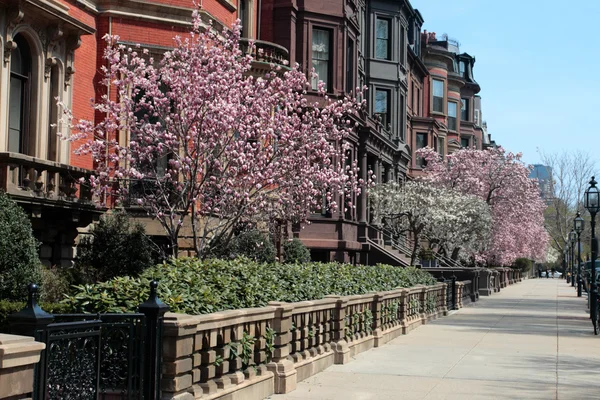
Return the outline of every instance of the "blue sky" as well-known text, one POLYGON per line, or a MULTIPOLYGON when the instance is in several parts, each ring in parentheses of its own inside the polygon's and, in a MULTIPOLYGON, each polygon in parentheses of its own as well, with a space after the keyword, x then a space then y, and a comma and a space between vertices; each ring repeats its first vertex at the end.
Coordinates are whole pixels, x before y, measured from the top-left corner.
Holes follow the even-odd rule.
POLYGON ((488 130, 496 142, 513 152, 522 152, 526 163, 538 163, 540 159, 537 149, 552 153, 565 150, 584 149, 593 152, 599 148, 600 77, 596 71, 600 63, 600 36, 597 25, 600 14, 600 0, 572 0, 568 2, 551 0, 456 0, 452 2, 437 0, 411 0, 411 4, 422 13, 425 22, 423 28, 440 36, 444 33, 460 42, 462 51, 477 57, 473 74, 481 87, 483 117, 488 123, 488 130))

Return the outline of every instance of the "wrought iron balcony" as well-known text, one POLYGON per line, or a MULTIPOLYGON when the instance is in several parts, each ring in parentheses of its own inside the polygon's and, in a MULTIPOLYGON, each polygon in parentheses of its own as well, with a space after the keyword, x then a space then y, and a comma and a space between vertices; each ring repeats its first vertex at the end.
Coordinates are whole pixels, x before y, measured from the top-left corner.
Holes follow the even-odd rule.
POLYGON ((92 198, 89 185, 81 182, 81 177, 87 182, 93 171, 17 153, 7 152, 0 152, 0 190, 3 190, 17 201, 23 201, 43 203, 48 202, 61 202, 73 205, 85 205, 92 206, 92 198))
POLYGON ((244 38, 240 38, 240 49, 246 53, 250 53, 253 57, 251 73, 261 75, 270 71, 271 69, 271 65, 281 66, 282 68, 289 69, 289 52, 285 47, 266 41, 254 40, 254 49, 249 46, 253 39, 244 38))

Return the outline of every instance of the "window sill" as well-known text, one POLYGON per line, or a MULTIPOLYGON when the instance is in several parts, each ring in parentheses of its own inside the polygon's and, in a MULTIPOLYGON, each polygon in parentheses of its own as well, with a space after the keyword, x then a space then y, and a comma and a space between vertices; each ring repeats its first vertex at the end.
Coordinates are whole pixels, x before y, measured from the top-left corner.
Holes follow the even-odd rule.
POLYGON ((442 112, 435 111, 431 111, 431 113, 432 115, 437 116, 446 117, 447 115, 442 112))
POLYGON ((216 1, 226 7, 229 11, 236 11, 237 9, 237 8, 233 3, 228 0, 218 0, 216 1))

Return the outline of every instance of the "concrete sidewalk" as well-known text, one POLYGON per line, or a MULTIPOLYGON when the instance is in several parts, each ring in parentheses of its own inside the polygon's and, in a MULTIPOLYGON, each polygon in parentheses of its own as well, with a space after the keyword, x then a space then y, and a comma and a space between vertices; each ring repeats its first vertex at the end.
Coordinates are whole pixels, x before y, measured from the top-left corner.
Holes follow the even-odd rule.
POLYGON ((271 400, 296 399, 385 400, 392 399, 458 399, 462 400, 479 399, 600 399, 600 336, 596 337, 586 311, 586 297, 577 298, 574 289, 562 279, 536 279, 523 281, 477 303, 424 326, 383 346, 360 354, 347 365, 334 365, 325 371, 299 383, 296 390, 286 395, 273 395, 271 400))

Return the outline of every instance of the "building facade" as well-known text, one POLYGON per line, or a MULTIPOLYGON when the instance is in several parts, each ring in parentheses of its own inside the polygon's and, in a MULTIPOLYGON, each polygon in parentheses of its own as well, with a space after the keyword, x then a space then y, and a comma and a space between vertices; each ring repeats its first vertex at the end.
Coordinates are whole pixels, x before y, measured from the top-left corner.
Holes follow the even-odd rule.
MULTIPOLYGON (((72 153, 78 144, 61 140, 61 136, 69 136, 69 128, 60 121, 56 98, 72 110, 75 118, 91 120, 98 118, 91 106, 92 101, 105 93, 99 82, 99 71, 104 62, 102 55, 105 48, 104 34, 118 35, 122 44, 140 44, 153 52, 160 53, 171 46, 174 35, 188 33, 194 4, 187 0, 160 0, 150 3, 127 0, 30 0, 26 1, 0 0, 0 47, 3 51, 0 66, 0 187, 18 202, 30 216, 36 238, 41 242, 40 253, 42 262, 48 266, 69 266, 73 261, 78 234, 86 230, 104 211, 94 205, 86 185, 78 183, 89 176, 94 165, 90 156, 78 156, 72 153)), ((246 36, 256 38, 258 3, 254 1, 202 0, 199 13, 207 24, 212 20, 215 27, 230 26, 240 14, 247 21, 246 36)))
MULTIPOLYGON (((330 98, 359 95, 357 88, 368 88, 362 93, 367 105, 365 112, 355 117, 358 127, 349 139, 348 162, 357 162, 364 180, 373 179, 376 183, 399 182, 418 176, 424 166, 414 151, 426 146, 432 146, 443 156, 464 147, 482 148, 494 145, 482 120, 480 88, 473 76, 475 58, 459 51, 458 43, 447 38, 438 39, 434 33, 421 32, 424 17, 406 0, 202 0, 198 5, 202 20, 218 29, 231 26, 237 17, 242 21, 242 45, 251 38, 263 52, 257 52, 252 74, 262 74, 273 60, 296 62, 309 75, 313 67, 318 74, 308 93, 309 100, 318 101, 317 84, 322 79, 330 98)), ((4 50, 0 69, 0 186, 21 204, 31 216, 36 237, 41 241, 41 256, 45 265, 70 265, 74 257, 77 238, 104 212, 93 205, 85 182, 94 166, 91 158, 72 154, 77 145, 60 139, 69 135, 68 127, 60 121, 56 98, 72 109, 76 119, 99 120, 89 102, 107 93, 99 83, 106 34, 119 36, 119 43, 132 46, 138 44, 158 55, 171 47, 173 36, 189 32, 193 3, 189 0, 160 0, 150 3, 127 0, 0 0, 0 47, 4 50)), ((356 205, 333 213, 325 208, 311 217, 311 224, 293 231, 310 249, 315 260, 360 263, 388 262, 406 264, 406 260, 386 247, 383 233, 371 225, 367 194, 365 189, 359 195, 338 202, 356 205)), ((162 227, 133 208, 129 210, 135 218, 144 223, 149 234, 158 237, 164 235, 162 227)), ((115 139, 125 143, 128 139, 125 132, 115 139)))

